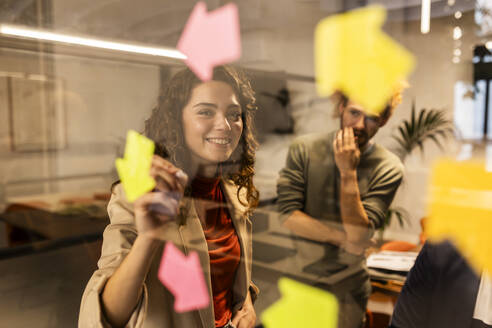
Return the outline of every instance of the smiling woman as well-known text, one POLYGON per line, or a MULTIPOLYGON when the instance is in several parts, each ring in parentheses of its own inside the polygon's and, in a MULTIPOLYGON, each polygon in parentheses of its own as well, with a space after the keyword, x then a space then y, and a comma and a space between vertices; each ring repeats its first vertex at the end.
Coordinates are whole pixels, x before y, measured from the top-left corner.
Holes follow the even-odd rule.
POLYGON ((99 269, 94 273, 85 290, 80 311, 79 327, 106 327, 108 322, 113 326, 142 327, 193 327, 199 325, 207 328, 222 327, 253 327, 257 318, 252 304, 258 292, 251 280, 252 250, 250 213, 258 203, 258 193, 253 184, 255 141, 253 134, 253 114, 256 109, 254 94, 247 79, 238 71, 230 67, 217 67, 211 81, 201 82, 188 68, 176 74, 162 91, 156 107, 145 124, 145 134, 155 142, 156 150, 150 173, 156 181, 156 188, 139 198, 132 204, 128 202, 121 186, 116 184, 108 207, 111 223, 105 230, 99 269), (210 301, 208 306, 194 311, 179 313, 174 310, 174 297, 158 280, 159 259, 156 253, 162 252, 163 241, 173 243, 185 253, 192 249, 197 251, 208 288, 210 301))
POLYGON ((230 157, 237 146, 243 130, 242 111, 241 106, 231 86, 221 81, 209 81, 194 88, 190 100, 183 110, 183 123, 185 139, 187 147, 191 150, 192 162, 201 169, 200 175, 213 176, 217 170, 218 163, 227 161, 230 157))
POLYGON ((157 105, 145 125, 145 134, 156 142, 156 153, 163 158, 167 158, 178 167, 183 169, 188 175, 195 176, 199 169, 208 176, 210 171, 219 170, 235 182, 241 189, 245 188, 247 201, 250 206, 255 207, 258 200, 258 194, 253 184, 254 164, 254 156, 257 143, 253 133, 254 114, 257 109, 255 97, 249 81, 241 71, 231 67, 216 67, 211 81, 203 83, 188 69, 178 72, 168 84, 161 91, 157 105), (209 140, 218 138, 231 138, 231 143, 226 147, 227 151, 221 155, 214 152, 207 154, 207 150, 214 149, 212 143, 223 143, 228 140, 209 140), (234 141, 239 134, 239 141, 234 141))

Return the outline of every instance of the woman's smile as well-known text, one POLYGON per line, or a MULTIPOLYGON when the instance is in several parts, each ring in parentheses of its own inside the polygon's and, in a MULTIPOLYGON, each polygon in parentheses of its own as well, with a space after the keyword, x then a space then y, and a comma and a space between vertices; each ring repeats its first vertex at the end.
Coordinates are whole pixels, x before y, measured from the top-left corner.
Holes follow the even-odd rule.
POLYGON ((221 146, 230 144, 232 140, 231 138, 212 137, 211 137, 210 138, 206 138, 205 140, 210 143, 217 145, 221 145, 221 146))
POLYGON ((243 131, 242 109, 237 96, 231 86, 224 82, 218 81, 208 81, 197 86, 193 89, 191 97, 188 103, 183 110, 183 123, 184 135, 186 144, 189 149, 192 156, 192 160, 195 165, 211 167, 223 162, 228 161, 238 144, 243 131))

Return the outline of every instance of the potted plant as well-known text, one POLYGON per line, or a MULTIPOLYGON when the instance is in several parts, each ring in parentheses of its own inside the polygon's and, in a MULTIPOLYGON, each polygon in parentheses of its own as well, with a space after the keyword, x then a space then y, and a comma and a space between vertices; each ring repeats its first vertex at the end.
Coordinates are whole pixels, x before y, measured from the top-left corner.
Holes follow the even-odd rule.
MULTIPOLYGON (((447 119, 445 115, 445 111, 440 109, 421 109, 418 113, 415 108, 415 103, 413 101, 410 118, 402 121, 399 125, 396 131, 391 138, 396 141, 397 145, 395 149, 393 149, 394 153, 398 155, 403 163, 408 155, 417 147, 423 152, 426 142, 431 140, 443 151, 443 142, 454 134, 454 126, 451 120, 447 119)), ((382 239, 384 231, 389 225, 393 217, 396 217, 400 226, 403 227, 407 224, 410 224, 408 212, 404 209, 400 207, 388 209, 383 225, 380 229, 379 237, 382 239)))
POLYGON ((447 140, 454 132, 454 127, 452 122, 446 118, 444 110, 438 109, 421 109, 417 114, 415 108, 415 103, 413 101, 410 119, 402 121, 398 127, 397 131, 391 136, 397 143, 397 147, 393 151, 399 156, 403 163, 406 158, 415 148, 419 147, 420 151, 423 152, 425 142, 431 140, 443 151, 443 147, 441 142, 447 140))

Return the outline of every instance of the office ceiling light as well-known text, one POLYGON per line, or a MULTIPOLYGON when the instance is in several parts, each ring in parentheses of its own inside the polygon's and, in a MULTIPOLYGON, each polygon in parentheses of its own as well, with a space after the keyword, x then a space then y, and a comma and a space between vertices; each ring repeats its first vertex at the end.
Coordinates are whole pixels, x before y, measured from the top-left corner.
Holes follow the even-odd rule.
POLYGON ((454 56, 461 56, 461 50, 458 48, 453 50, 455 51, 453 52, 454 56))
POLYGON ((423 34, 427 34, 430 30, 430 20, 431 4, 431 0, 422 0, 421 13, 421 33, 423 34))
POLYGON ((455 40, 459 40, 462 36, 462 30, 459 26, 455 26, 457 27, 454 27, 453 32, 453 39, 455 40))
POLYGON ((0 24, 0 34, 12 36, 24 37, 26 38, 70 44, 112 50, 149 55, 179 59, 186 59, 186 56, 177 50, 171 48, 151 47, 134 44, 109 41, 87 37, 76 36, 72 35, 52 32, 46 30, 5 24, 0 24))
POLYGON ((456 19, 460 19, 462 16, 462 12, 460 11, 456 11, 454 15, 454 16, 456 19))

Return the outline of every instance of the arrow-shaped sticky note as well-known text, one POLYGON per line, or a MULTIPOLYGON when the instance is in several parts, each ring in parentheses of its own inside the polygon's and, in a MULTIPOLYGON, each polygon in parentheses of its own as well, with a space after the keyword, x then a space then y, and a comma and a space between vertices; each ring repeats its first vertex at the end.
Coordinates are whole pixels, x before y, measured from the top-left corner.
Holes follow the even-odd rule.
POLYGON ((215 66, 232 62, 240 58, 241 54, 240 31, 238 10, 236 5, 232 3, 228 4, 209 13, 208 14, 205 2, 198 2, 195 6, 186 24, 176 48, 187 56, 185 62, 192 71, 203 81, 207 81, 212 78, 214 65, 215 66))
POLYGON ((155 187, 155 180, 149 175, 155 146, 153 141, 143 136, 132 130, 129 130, 127 134, 127 142, 126 142, 124 158, 117 158, 115 164, 128 200, 132 202, 140 196, 151 190, 155 187))
POLYGON ((279 281, 279 289, 283 297, 263 312, 262 321, 266 328, 287 328, 310 327, 315 327, 336 328, 338 320, 338 304, 335 296, 325 291, 283 277, 279 281))
POLYGON ((370 6, 365 8, 355 10, 351 12, 326 18, 319 23, 315 32, 315 64, 317 89, 320 96, 330 96, 335 90, 340 90, 352 100, 361 105, 370 113, 377 114, 383 109, 400 81, 404 80, 414 67, 414 60, 412 55, 383 32, 381 28, 386 16, 385 8, 378 6, 370 6))
POLYGON ((159 279, 171 292, 175 298, 174 308, 176 312, 184 312, 203 308, 209 305, 210 299, 203 272, 201 268, 199 258, 197 252, 191 252, 187 258, 173 243, 167 241, 162 257, 158 274, 159 279))
POLYGON ((486 171, 484 163, 474 162, 457 162, 449 160, 442 160, 434 165, 431 178, 429 216, 425 226, 425 231, 430 240, 438 241, 447 238, 453 240, 457 247, 479 273, 485 268, 492 273, 492 172, 486 171))

